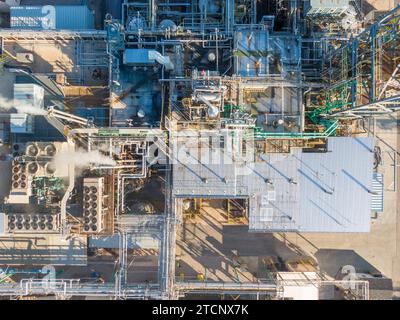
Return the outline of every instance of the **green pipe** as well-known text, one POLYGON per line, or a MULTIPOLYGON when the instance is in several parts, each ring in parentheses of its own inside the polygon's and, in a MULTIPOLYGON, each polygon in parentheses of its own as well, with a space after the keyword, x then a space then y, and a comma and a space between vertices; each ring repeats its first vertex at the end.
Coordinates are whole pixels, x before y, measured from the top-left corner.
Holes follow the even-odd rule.
POLYGON ((332 135, 338 127, 338 122, 336 119, 331 125, 331 126, 322 133, 313 133, 303 132, 305 133, 294 132, 290 133, 290 132, 282 132, 277 133, 267 132, 256 132, 255 135, 256 138, 278 137, 281 138, 304 138, 313 139, 322 138, 326 138, 332 135))
POLYGON ((0 283, 2 283, 6 280, 12 276, 12 274, 7 274, 2 278, 0 279, 0 283))

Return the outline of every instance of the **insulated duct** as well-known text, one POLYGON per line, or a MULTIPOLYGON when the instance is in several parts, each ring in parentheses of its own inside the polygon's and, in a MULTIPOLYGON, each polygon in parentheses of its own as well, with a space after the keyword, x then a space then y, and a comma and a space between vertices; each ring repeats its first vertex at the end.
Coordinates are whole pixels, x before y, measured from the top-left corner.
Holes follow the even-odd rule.
POLYGON ((158 62, 160 64, 164 66, 165 66, 166 70, 172 70, 174 69, 174 65, 171 61, 169 57, 170 56, 164 56, 160 53, 159 52, 154 50, 150 50, 148 53, 148 56, 149 60, 154 60, 158 62))

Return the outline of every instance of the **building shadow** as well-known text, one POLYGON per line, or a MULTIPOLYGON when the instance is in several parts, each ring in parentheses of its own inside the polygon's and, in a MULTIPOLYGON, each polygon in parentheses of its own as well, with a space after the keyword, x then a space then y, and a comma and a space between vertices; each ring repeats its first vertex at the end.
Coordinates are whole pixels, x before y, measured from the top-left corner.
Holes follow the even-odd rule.
POLYGON ((348 273, 346 272, 342 273, 342 268, 345 266, 353 266, 357 273, 365 273, 373 275, 381 274, 379 270, 372 265, 366 260, 353 250, 327 249, 320 249, 314 254, 317 260, 321 271, 325 273, 334 278, 339 279, 348 273))

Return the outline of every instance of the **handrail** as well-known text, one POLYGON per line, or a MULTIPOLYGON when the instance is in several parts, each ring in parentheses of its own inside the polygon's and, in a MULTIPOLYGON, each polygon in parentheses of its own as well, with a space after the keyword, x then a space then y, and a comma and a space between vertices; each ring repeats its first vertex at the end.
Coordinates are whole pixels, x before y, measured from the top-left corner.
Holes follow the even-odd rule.
POLYGON ((290 138, 311 139, 326 138, 332 135, 338 127, 338 122, 336 119, 331 125, 331 126, 326 129, 323 133, 311 132, 255 132, 254 135, 255 138, 290 138))

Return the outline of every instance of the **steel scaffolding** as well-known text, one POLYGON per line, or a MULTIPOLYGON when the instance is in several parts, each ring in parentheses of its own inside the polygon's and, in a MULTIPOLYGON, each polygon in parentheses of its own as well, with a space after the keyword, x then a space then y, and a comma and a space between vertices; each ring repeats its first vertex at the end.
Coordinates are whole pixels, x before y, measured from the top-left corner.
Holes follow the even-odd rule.
POLYGON ((396 80, 399 76, 400 50, 400 4, 380 20, 360 34, 336 49, 331 46, 326 58, 323 72, 327 81, 327 92, 324 106, 317 108, 320 116, 330 118, 355 118, 389 113, 399 110, 400 104, 400 91, 396 80))

